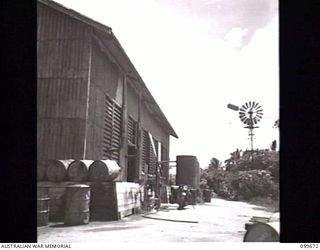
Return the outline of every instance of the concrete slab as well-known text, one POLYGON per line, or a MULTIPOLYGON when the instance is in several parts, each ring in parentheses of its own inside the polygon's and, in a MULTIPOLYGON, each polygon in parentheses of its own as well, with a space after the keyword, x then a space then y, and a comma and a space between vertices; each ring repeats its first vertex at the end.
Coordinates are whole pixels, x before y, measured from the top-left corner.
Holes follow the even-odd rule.
POLYGON ((252 216, 270 217, 272 213, 264 208, 243 202, 229 201, 214 198, 210 203, 198 204, 194 206, 188 206, 183 210, 177 210, 177 205, 173 204, 169 204, 155 213, 149 213, 147 217, 153 217, 158 219, 143 218, 142 215, 134 215, 127 217, 120 221, 102 222, 91 222, 85 225, 66 227, 62 224, 51 224, 48 226, 38 228, 38 243, 57 242, 69 243, 73 242, 77 243, 86 242, 98 243, 117 242, 242 242, 245 231, 245 225, 252 216), (178 222, 178 221, 192 221, 198 223, 178 222))

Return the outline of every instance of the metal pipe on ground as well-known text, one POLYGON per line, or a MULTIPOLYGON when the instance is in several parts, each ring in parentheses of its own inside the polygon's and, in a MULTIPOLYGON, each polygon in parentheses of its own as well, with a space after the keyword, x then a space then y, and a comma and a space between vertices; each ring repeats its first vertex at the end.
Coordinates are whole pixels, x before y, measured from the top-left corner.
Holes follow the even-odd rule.
POLYGON ((159 218, 151 217, 144 215, 141 216, 144 218, 145 218, 157 220, 169 221, 173 222, 177 222, 190 223, 199 223, 198 221, 194 221, 178 220, 171 219, 159 218))

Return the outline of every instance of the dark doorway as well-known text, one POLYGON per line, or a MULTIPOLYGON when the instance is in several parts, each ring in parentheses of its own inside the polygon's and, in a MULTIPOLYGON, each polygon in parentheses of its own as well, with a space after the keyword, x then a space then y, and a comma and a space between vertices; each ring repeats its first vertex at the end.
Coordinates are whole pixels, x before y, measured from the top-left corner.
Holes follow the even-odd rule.
POLYGON ((137 155, 138 151, 135 146, 130 146, 129 144, 128 149, 128 153, 127 170, 127 182, 135 182, 137 179, 137 162, 136 160, 138 156, 137 155))

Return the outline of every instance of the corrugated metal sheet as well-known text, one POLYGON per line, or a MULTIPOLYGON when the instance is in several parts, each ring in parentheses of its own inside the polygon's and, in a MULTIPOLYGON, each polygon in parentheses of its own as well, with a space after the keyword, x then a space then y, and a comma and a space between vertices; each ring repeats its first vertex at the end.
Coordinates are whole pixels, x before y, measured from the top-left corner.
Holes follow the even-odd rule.
POLYGON ((82 159, 84 152, 85 120, 86 114, 89 63, 90 33, 90 27, 68 16, 38 2, 38 25, 37 64, 38 68, 37 97, 38 125, 37 136, 38 134, 38 159, 65 159, 69 158, 82 159))
POLYGON ((37 95, 38 117, 46 117, 51 118, 55 117, 66 118, 86 118, 86 105, 87 83, 85 80, 77 79, 38 79, 37 95))
POLYGON ((38 32, 37 36, 38 40, 73 39, 82 39, 89 36, 88 32, 90 28, 89 26, 75 19, 52 8, 47 7, 41 3, 37 3, 37 7, 38 32))
POLYGON ((83 155, 84 144, 85 124, 85 120, 81 119, 58 119, 38 118, 37 137, 37 147, 38 159, 82 159, 83 155))
POLYGON ((120 74, 119 70, 115 64, 111 63, 107 56, 99 50, 98 46, 93 42, 92 57, 92 63, 91 80, 97 87, 103 91, 103 93, 108 94, 111 98, 115 100, 117 95, 117 90, 121 87, 119 82, 120 74))
MULTIPOLYGON (((141 78, 128 57, 117 39, 112 33, 110 28, 92 20, 88 20, 88 18, 80 14, 61 6, 58 7, 54 4, 46 3, 47 4, 38 3, 38 41, 57 39, 83 39, 81 38, 89 39, 89 35, 91 34, 90 30, 99 32, 94 32, 102 42, 109 52, 114 58, 118 65, 122 65, 122 68, 126 69, 126 73, 130 75, 139 82, 138 87, 144 89, 143 94, 145 99, 154 104, 149 106, 152 110, 151 115, 155 115, 159 116, 161 122, 157 124, 160 125, 173 136, 177 137, 175 132, 158 106, 151 94, 147 89, 141 78)), ((109 91, 110 94, 115 92, 109 91)), ((50 2, 48 1, 41 1, 44 2, 50 2)))
POLYGON ((41 41, 38 41, 37 60, 37 64, 38 78, 55 78, 59 77, 64 78, 86 78, 86 80, 88 76, 89 60, 89 41, 83 40, 45 40, 41 41))
POLYGON ((86 158, 89 159, 103 159, 102 149, 103 147, 103 128, 99 127, 95 124, 94 124, 90 121, 88 122, 87 131, 87 137, 86 144, 87 142, 86 151, 86 158))
POLYGON ((53 9, 38 3, 38 26, 37 63, 38 78, 88 78, 89 57, 90 35, 90 27, 68 16, 53 9))
POLYGON ((105 95, 102 91, 101 89, 97 88, 95 84, 91 83, 90 86, 90 92, 89 105, 88 120, 96 126, 102 129, 103 130, 105 106, 104 108, 105 102, 105 95))
MULTIPOLYGON (((94 46, 92 52, 89 107, 89 115, 87 123, 87 131, 85 125, 88 84, 89 65, 90 37, 92 27, 68 15, 40 3, 38 7, 38 158, 77 158, 82 159, 84 147, 84 137, 87 133, 87 156, 100 158, 103 150, 109 147, 119 147, 121 139, 121 107, 112 101, 112 123, 105 122, 105 115, 109 113, 104 108, 106 95, 118 101, 122 99, 122 77, 116 65, 111 63, 107 55, 100 50, 99 46, 94 46)), ((144 127, 163 143, 169 144, 169 136, 150 115, 148 111, 143 108, 141 121, 144 127)), ((104 36, 103 42, 110 50, 115 51, 114 55, 124 61, 129 60, 118 45, 107 41, 104 36)), ((119 160, 119 150, 107 155, 113 159, 119 160)), ((150 160, 150 142, 145 150, 148 164, 150 160)), ((132 102, 137 108, 137 99, 134 95, 132 102)), ((137 110, 127 110, 133 113, 137 113, 137 110)))
POLYGON ((127 82, 129 83, 127 86, 127 106, 128 114, 131 116, 136 120, 138 120, 139 98, 139 96, 135 93, 133 88, 130 86, 131 82, 129 81, 127 82))

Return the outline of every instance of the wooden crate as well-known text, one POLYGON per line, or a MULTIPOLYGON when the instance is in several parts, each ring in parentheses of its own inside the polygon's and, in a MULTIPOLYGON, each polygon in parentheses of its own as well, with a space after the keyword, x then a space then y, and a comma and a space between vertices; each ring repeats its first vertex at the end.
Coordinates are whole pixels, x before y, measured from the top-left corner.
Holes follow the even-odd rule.
POLYGON ((123 182, 93 182, 90 184, 91 190, 90 215, 91 220, 99 221, 103 221, 118 220, 124 217, 140 212, 141 204, 141 193, 140 189, 139 184, 135 183, 123 182))
POLYGON ((115 182, 104 182, 100 183, 92 182, 90 185, 91 190, 90 213, 90 217, 92 221, 105 221, 116 220, 118 219, 117 206, 116 191, 115 186, 115 182))
POLYGON ((119 219, 132 214, 139 211, 141 206, 141 193, 142 193, 140 189, 139 184, 135 183, 125 182, 115 182, 116 186, 117 204, 119 219))

